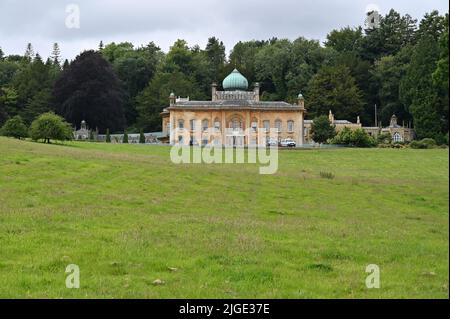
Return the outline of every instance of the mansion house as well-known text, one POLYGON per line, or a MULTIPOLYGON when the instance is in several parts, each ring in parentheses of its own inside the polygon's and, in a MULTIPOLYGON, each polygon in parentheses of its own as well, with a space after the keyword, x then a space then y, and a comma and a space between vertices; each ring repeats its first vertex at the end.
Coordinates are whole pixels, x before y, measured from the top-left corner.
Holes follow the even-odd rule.
POLYGON ((223 81, 222 86, 224 91, 217 90, 217 83, 212 83, 212 96, 211 101, 192 101, 187 98, 176 98, 173 92, 170 96, 169 107, 165 108, 161 114, 162 120, 163 133, 168 136, 170 144, 195 145, 217 145, 234 146, 265 145, 268 138, 276 138, 280 140, 286 138, 292 138, 300 147, 304 142, 304 118, 305 112, 303 95, 299 94, 297 104, 291 104, 280 101, 260 101, 259 83, 255 83, 253 91, 248 91, 248 80, 235 68, 223 81))

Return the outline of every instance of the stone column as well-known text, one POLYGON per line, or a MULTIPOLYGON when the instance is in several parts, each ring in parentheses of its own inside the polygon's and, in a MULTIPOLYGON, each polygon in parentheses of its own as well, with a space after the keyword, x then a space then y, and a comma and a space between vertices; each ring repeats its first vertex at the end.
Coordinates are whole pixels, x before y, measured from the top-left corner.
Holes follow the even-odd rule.
POLYGON ((299 127, 300 131, 299 140, 298 142, 299 146, 303 146, 304 142, 304 111, 301 111, 299 118, 300 118, 299 124, 300 128, 299 127))
POLYGON ((301 109, 299 118, 300 118, 299 124, 299 128, 300 134, 298 140, 298 144, 299 146, 303 146, 304 142, 304 117, 305 111, 304 102, 304 98, 302 94, 300 93, 298 96, 298 105, 301 109))
POLYGON ((176 121, 175 116, 173 112, 170 112, 169 115, 169 130, 170 128, 169 135, 169 144, 174 145, 175 143, 175 139, 174 135, 176 127, 176 121))
POLYGON ((224 146, 226 142, 225 130, 226 128, 226 120, 225 115, 226 117, 225 111, 222 111, 221 122, 222 122, 221 127, 222 141, 222 145, 224 146))
MULTIPOLYGON (((246 136, 247 142, 246 140, 247 146, 250 145, 250 137, 251 139, 250 127, 251 123, 250 125, 251 118, 250 120, 250 111, 246 111, 246 126, 245 128, 247 132, 246 136)), ((245 146, 245 143, 244 144, 245 146)))

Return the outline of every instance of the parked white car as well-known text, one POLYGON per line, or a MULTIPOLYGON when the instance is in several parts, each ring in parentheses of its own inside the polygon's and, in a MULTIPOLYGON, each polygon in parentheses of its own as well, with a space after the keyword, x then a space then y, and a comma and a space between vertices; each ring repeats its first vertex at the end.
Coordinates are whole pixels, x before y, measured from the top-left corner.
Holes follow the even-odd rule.
POLYGON ((280 145, 282 147, 296 147, 296 145, 295 140, 287 138, 289 139, 285 139, 281 140, 280 145))
POLYGON ((270 138, 269 140, 268 138, 266 145, 269 146, 278 146, 278 141, 276 139, 270 138))

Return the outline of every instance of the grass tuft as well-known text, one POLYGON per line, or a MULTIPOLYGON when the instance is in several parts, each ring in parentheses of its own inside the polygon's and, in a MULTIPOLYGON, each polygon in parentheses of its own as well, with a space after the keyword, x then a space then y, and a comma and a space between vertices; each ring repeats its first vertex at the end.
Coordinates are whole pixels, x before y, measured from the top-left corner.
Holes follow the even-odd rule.
POLYGON ((321 171, 320 173, 320 177, 326 179, 334 179, 335 177, 335 175, 331 172, 327 172, 321 171))

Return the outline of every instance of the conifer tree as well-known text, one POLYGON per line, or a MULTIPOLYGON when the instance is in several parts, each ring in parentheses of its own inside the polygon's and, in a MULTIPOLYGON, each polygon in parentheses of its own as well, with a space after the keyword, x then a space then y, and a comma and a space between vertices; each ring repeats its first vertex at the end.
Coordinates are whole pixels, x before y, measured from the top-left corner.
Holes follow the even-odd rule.
POLYGON ((61 67, 60 66, 60 51, 58 43, 54 43, 53 46, 53 50, 51 56, 51 58, 53 65, 61 67))
POLYGON ((142 129, 140 131, 139 143, 144 144, 145 144, 145 136, 142 129))
POLYGON ((31 62, 31 61, 34 57, 35 56, 33 48, 31 43, 28 43, 27 46, 24 56, 27 61, 30 62, 31 62))

